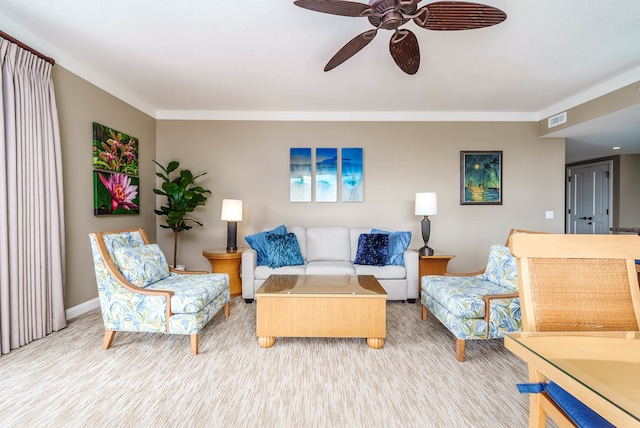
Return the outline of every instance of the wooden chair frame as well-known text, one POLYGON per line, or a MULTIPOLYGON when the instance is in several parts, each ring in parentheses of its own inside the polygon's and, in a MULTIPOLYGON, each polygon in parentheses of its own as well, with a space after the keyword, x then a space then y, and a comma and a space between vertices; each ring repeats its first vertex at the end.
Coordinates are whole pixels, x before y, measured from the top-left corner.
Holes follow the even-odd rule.
MULTIPOLYGON (((542 331, 584 331, 594 324, 602 322, 602 330, 611 330, 618 324, 625 330, 640 331, 640 291, 638 283, 638 273, 635 262, 640 255, 640 237, 633 235, 567 235, 549 234, 542 236, 514 236, 512 242, 512 252, 517 258, 519 277, 519 287, 523 325, 523 331, 535 332, 542 331), (592 312, 586 315, 582 322, 567 323, 566 327, 558 330, 550 330, 543 325, 535 315, 544 311, 544 302, 535 300, 534 296, 540 296, 544 291, 534 290, 535 283, 533 279, 536 274, 532 268, 535 263, 550 259, 560 259, 567 263, 584 264, 588 262, 617 260, 620 268, 623 263, 627 281, 626 286, 627 296, 620 305, 624 307, 601 310, 597 315, 592 312), (592 320, 592 316, 599 319, 592 320)), ((576 427, 571 420, 546 393, 531 394, 530 401, 529 427, 541 428, 546 426, 546 415, 550 416, 560 427, 576 427)), ((547 381, 545 374, 529 365, 529 381, 534 383, 547 381)), ((582 300, 596 300, 596 293, 588 293, 595 287, 585 284, 581 294, 582 300)), ((598 282, 598 287, 607 287, 608 282, 598 282)), ((601 288, 597 296, 602 296, 601 288)), ((594 305, 602 305, 599 300, 594 305)))

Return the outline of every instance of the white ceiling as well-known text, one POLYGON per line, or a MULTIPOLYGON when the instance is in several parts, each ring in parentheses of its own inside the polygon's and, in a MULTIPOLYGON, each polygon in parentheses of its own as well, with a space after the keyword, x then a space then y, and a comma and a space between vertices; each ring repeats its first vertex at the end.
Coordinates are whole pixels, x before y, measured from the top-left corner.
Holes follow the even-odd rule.
MULTIPOLYGON (((410 77, 396 67, 388 51, 389 31, 379 31, 374 41, 348 61, 326 74, 323 70, 326 63, 348 40, 372 27, 366 18, 351 18, 314 12, 294 6, 292 0, 89 0, 0 0, 0 29, 56 59, 58 64, 158 119, 175 119, 403 120, 538 120, 640 80, 640 0, 493 0, 481 1, 507 12, 507 21, 493 27, 468 31, 440 32, 421 29, 412 22, 404 25, 418 36, 422 59, 419 73, 410 77)), ((570 151, 572 139, 585 141, 603 131, 597 122, 583 128, 566 144, 570 151)), ((615 124, 619 130, 640 121, 637 108, 615 124)), ((632 139, 640 139, 637 127, 629 130, 632 139)))

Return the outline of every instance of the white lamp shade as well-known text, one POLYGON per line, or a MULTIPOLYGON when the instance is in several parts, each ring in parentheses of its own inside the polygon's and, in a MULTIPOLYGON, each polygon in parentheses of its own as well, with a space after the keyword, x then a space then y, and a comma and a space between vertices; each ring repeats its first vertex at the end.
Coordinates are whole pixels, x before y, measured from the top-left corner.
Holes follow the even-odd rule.
POLYGON ((437 198, 436 193, 432 192, 426 192, 424 193, 416 193, 415 202, 415 215, 433 215, 437 214, 437 198))
POLYGON ((223 199, 222 204, 221 220, 226 221, 242 221, 242 200, 230 199, 223 199))

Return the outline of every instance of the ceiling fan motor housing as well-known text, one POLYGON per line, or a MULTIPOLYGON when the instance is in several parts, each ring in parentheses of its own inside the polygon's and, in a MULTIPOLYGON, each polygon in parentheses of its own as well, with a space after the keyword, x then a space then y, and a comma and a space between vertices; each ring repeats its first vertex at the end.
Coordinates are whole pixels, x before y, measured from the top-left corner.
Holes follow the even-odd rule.
POLYGON ((394 30, 409 21, 409 19, 405 19, 402 15, 411 15, 415 13, 417 9, 417 2, 403 2, 404 4, 399 4, 399 0, 370 0, 369 5, 375 10, 376 14, 368 17, 371 24, 377 28, 382 28, 388 30, 394 30))

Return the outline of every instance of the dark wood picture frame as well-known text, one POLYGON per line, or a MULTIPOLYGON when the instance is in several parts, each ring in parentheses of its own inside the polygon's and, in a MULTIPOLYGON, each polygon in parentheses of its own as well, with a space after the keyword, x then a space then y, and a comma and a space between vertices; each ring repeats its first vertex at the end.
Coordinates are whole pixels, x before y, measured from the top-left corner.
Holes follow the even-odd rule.
POLYGON ((502 205, 503 201, 503 151, 460 151, 460 205, 502 205))

